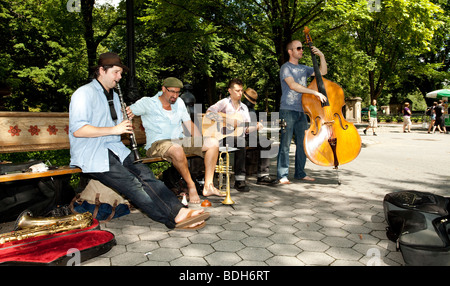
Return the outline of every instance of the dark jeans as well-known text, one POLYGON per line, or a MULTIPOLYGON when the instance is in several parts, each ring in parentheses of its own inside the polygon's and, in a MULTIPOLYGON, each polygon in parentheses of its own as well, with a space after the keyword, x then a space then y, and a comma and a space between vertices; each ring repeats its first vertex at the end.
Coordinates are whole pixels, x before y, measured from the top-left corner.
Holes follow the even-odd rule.
POLYGON ((140 163, 133 164, 134 158, 133 152, 126 158, 122 164, 117 156, 113 152, 109 151, 109 157, 110 171, 101 173, 89 173, 88 175, 120 193, 128 199, 134 206, 138 208, 152 219, 164 224, 169 228, 175 228, 175 218, 180 210, 183 206, 174 193, 167 188, 162 181, 157 180, 149 167, 144 164, 140 163))
POLYGON ((280 179, 285 177, 288 178, 289 172, 289 154, 290 146, 293 135, 295 135, 296 152, 295 153, 295 167, 294 178, 301 179, 306 176, 304 169, 306 162, 306 155, 303 148, 303 142, 305 135, 305 131, 308 127, 308 122, 305 113, 281 109, 279 113, 280 119, 284 119, 287 124, 285 128, 281 130, 279 151, 277 161, 277 178, 280 179))

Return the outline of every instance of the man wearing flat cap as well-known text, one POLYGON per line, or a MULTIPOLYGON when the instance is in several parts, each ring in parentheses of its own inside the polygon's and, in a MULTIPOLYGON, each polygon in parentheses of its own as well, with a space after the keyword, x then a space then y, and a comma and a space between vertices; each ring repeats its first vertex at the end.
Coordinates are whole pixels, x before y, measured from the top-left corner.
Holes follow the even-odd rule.
POLYGON ((150 168, 141 163, 135 163, 134 153, 121 142, 121 134, 132 134, 132 124, 130 120, 124 120, 120 100, 114 89, 122 77, 122 72, 129 69, 121 61, 119 56, 114 53, 105 53, 99 56, 98 65, 95 69, 95 79, 89 83, 77 89, 72 96, 69 109, 69 132, 71 160, 69 165, 79 167, 86 176, 97 180, 124 196, 136 207, 152 219, 164 224, 171 229, 196 229, 204 226, 209 213, 185 208, 174 194, 160 181, 156 179, 150 168))
POLYGON ((215 166, 218 158, 219 150, 219 144, 217 140, 212 138, 203 138, 201 133, 192 121, 190 116, 182 99, 179 98, 183 84, 179 79, 172 77, 167 77, 162 84, 162 90, 153 97, 143 97, 132 105, 130 107, 133 114, 140 116, 146 133, 146 153, 148 157, 161 157, 173 164, 187 184, 189 192, 189 203, 200 203, 200 199, 194 182, 189 171, 186 154, 195 154, 204 158, 205 170, 205 182, 203 192, 204 196, 216 195, 223 196, 214 186, 213 181, 215 166), (186 137, 183 133, 183 124, 190 134, 190 137, 186 137))

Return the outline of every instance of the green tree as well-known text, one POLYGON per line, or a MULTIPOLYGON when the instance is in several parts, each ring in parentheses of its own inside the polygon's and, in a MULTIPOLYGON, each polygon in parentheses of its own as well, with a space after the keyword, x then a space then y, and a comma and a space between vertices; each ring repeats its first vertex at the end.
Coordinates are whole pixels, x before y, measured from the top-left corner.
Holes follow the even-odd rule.
POLYGON ((79 83, 82 77, 78 71, 85 57, 83 51, 78 45, 81 39, 75 15, 61 9, 62 0, 52 0, 36 2, 31 0, 21 1, 0 1, 0 31, 3 42, 0 51, 1 64, 0 71, 0 86, 11 90, 11 96, 7 97, 1 106, 6 110, 26 111, 35 109, 45 111, 67 111, 68 96, 73 92, 74 84, 79 83))
POLYGON ((350 23, 350 30, 355 32, 357 47, 377 63, 376 65, 368 71, 368 76, 370 92, 370 99, 378 99, 387 83, 391 82, 396 80, 397 74, 402 72, 402 62, 412 56, 418 56, 425 50, 431 50, 433 35, 442 23, 439 19, 442 9, 430 1, 424 0, 385 0, 380 2, 381 6, 374 9, 371 13, 371 17, 361 21, 350 23))

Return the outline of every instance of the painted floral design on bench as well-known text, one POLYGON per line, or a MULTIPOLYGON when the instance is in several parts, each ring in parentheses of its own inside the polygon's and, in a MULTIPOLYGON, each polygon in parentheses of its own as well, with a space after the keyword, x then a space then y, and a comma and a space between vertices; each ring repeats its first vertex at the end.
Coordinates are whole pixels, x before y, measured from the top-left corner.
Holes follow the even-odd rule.
POLYGON ((18 125, 14 125, 16 126, 10 126, 10 130, 7 131, 12 134, 10 135, 12 136, 20 136, 21 129, 18 128, 18 125))
POLYGON ((56 135, 58 130, 55 125, 49 125, 48 129, 47 130, 49 133, 49 135, 56 135))
POLYGON ((30 129, 28 129, 28 130, 32 136, 35 135, 39 135, 40 130, 37 126, 37 125, 34 126, 30 125, 30 129))
MULTIPOLYGON (((27 130, 31 135, 32 136, 37 135, 35 136, 39 136, 41 129, 39 129, 37 125, 30 125, 28 130, 27 130)), ((14 125, 16 126, 10 126, 10 128, 7 132, 11 134, 11 136, 20 136, 21 129, 19 129, 18 125, 14 125)), ((47 129, 49 135, 57 135, 57 133, 59 130, 60 129, 56 128, 56 125, 49 125, 47 129)), ((67 135, 69 132, 69 127, 67 124, 64 129, 67 135)))

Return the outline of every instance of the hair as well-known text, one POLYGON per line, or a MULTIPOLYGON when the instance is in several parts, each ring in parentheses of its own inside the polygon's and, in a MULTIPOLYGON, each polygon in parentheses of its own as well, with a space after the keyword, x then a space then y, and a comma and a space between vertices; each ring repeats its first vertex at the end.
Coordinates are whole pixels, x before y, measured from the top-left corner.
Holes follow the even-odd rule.
POLYGON ((236 78, 231 80, 230 80, 228 84, 228 89, 232 88, 235 84, 242 86, 243 86, 243 82, 240 79, 236 78))
POLYGON ((435 107, 438 103, 437 102, 433 102, 433 104, 435 107))
POLYGON ((297 40, 293 40, 289 42, 286 46, 286 50, 288 53, 288 51, 293 49, 293 43, 297 41, 300 42, 302 41, 297 40))
POLYGON ((405 107, 409 106, 409 104, 410 103, 406 102, 404 104, 405 107))
POLYGON ((100 75, 100 71, 99 71, 101 67, 105 70, 105 72, 109 69, 113 67, 114 66, 97 66, 96 68, 95 66, 94 74, 94 78, 97 79, 98 79, 98 78, 100 75))
POLYGON ((441 100, 438 100, 438 103, 441 104, 443 103, 443 100, 439 99, 441 100))

